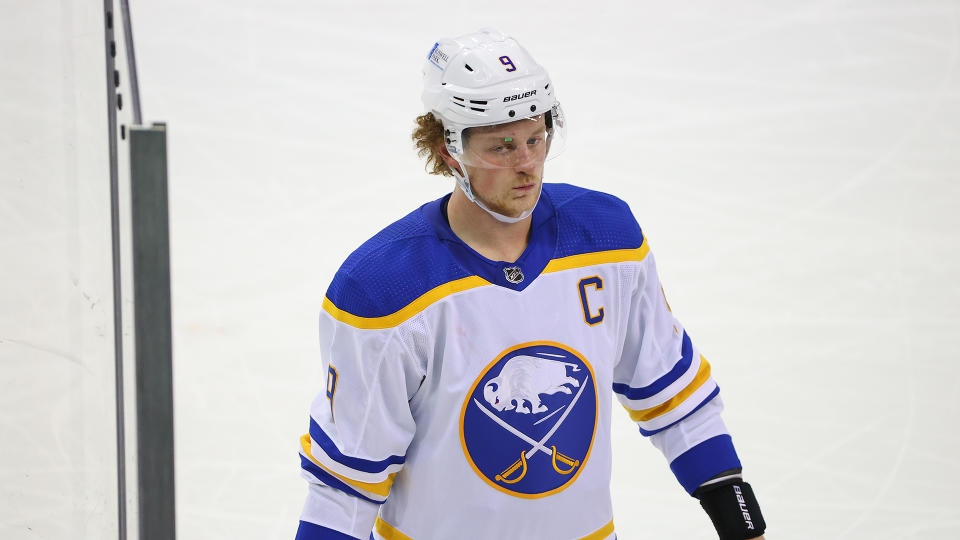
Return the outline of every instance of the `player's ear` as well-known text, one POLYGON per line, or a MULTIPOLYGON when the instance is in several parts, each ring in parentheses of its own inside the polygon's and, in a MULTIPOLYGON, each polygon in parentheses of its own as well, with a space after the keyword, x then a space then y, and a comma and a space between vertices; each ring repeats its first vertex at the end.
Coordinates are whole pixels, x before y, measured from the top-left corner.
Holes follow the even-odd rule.
POLYGON ((444 144, 440 143, 436 146, 436 151, 447 165, 449 167, 456 170, 461 174, 464 174, 459 164, 451 155, 444 144))

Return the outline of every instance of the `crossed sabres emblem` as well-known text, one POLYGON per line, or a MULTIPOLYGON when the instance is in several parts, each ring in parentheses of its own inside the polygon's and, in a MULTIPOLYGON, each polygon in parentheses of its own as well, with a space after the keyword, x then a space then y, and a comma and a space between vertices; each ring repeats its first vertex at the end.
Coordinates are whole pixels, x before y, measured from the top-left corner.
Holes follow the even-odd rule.
MULTIPOLYGON (((567 375, 566 368, 571 366, 574 373, 579 372, 581 367, 576 364, 520 354, 507 361, 498 376, 488 381, 484 387, 484 399, 498 410, 511 410, 523 414, 547 412, 548 408, 540 403, 539 394, 574 393, 567 385, 579 388, 569 404, 554 411, 533 424, 539 424, 562 410, 563 412, 550 429, 538 442, 500 418, 474 397, 473 402, 484 414, 505 430, 530 445, 529 449, 521 452, 519 458, 494 477, 497 481, 506 484, 514 484, 526 477, 528 460, 539 452, 551 457, 553 469, 559 474, 569 475, 579 467, 581 461, 565 455, 553 444, 548 449, 546 445, 565 421, 587 387, 588 375, 581 381, 567 375), (540 383, 537 389, 532 390, 528 387, 533 382, 540 383)), ((540 353, 549 356, 560 356, 547 353, 540 353)))

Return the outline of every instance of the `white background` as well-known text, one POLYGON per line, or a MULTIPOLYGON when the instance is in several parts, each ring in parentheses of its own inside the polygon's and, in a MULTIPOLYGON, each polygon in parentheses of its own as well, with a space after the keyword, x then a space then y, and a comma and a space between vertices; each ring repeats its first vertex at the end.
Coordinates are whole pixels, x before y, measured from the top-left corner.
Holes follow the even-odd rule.
MULTIPOLYGON (((670 304, 713 365, 727 408, 725 417, 774 539, 864 539, 959 538, 960 368, 956 362, 960 328, 957 243, 960 233, 960 1, 681 2, 238 2, 132 2, 145 119, 168 121, 174 327, 178 536, 183 539, 290 539, 307 489, 298 475, 297 438, 306 431, 308 402, 322 386, 315 326, 326 286, 345 255, 378 230, 453 187, 450 180, 426 175, 408 139, 419 103, 421 63, 435 40, 492 25, 517 38, 549 71, 570 123, 565 154, 548 164, 546 178, 614 193, 629 202, 655 252, 670 304)), ((4 28, 0 111, 8 124, 0 140, 0 245, 6 246, 0 277, 0 481, 0 536, 8 539, 115 537, 108 203, 102 188, 106 129, 102 109, 102 32, 97 11, 64 3, 1 3, 4 28)), ((662 459, 623 414, 615 424, 614 519, 620 539, 716 538, 705 514, 680 488, 662 459)))

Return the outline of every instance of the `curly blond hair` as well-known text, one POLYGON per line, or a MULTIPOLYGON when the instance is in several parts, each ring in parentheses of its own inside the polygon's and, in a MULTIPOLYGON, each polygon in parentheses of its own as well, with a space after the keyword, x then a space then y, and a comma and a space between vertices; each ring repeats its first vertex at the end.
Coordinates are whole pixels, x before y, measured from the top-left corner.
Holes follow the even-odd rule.
POLYGON ((440 120, 429 112, 419 116, 415 120, 416 126, 411 136, 420 158, 426 158, 427 162, 425 168, 427 173, 453 177, 452 173, 440 154, 439 149, 444 146, 444 128, 440 120))

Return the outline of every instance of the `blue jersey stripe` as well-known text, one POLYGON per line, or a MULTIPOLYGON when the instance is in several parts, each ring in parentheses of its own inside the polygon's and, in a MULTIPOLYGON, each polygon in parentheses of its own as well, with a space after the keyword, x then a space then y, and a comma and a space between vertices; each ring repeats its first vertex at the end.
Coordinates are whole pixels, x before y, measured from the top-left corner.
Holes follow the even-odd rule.
POLYGON ((330 487, 338 489, 348 494, 379 505, 384 502, 367 497, 355 490, 347 484, 330 474, 301 454, 301 465, 303 469, 309 472, 319 480, 330 487))
POLYGON ((295 540, 357 540, 356 538, 338 531, 309 522, 301 520, 296 535, 295 540))
POLYGON ((648 431, 640 427, 639 430, 643 436, 650 436, 670 428, 688 417, 704 406, 711 400, 719 394, 719 386, 716 387, 703 401, 692 410, 681 418, 674 422, 668 425, 658 429, 648 431))
POLYGON ((693 354, 692 343, 685 330, 682 337, 681 358, 670 371, 651 384, 647 386, 639 388, 633 388, 626 384, 618 383, 613 383, 613 391, 626 397, 627 399, 636 400, 648 398, 653 396, 660 392, 673 383, 688 371, 692 362, 693 354))
POLYGON ((355 470, 370 473, 377 473, 381 472, 389 466, 395 464, 403 464, 406 457, 393 455, 381 461, 375 461, 352 457, 344 455, 316 422, 312 417, 310 420, 310 437, 325 451, 328 456, 338 463, 355 470))
POLYGON ((719 435, 702 442, 686 451, 671 462, 670 467, 677 479, 690 495, 704 482, 721 472, 742 467, 734 447, 730 435, 719 435))

